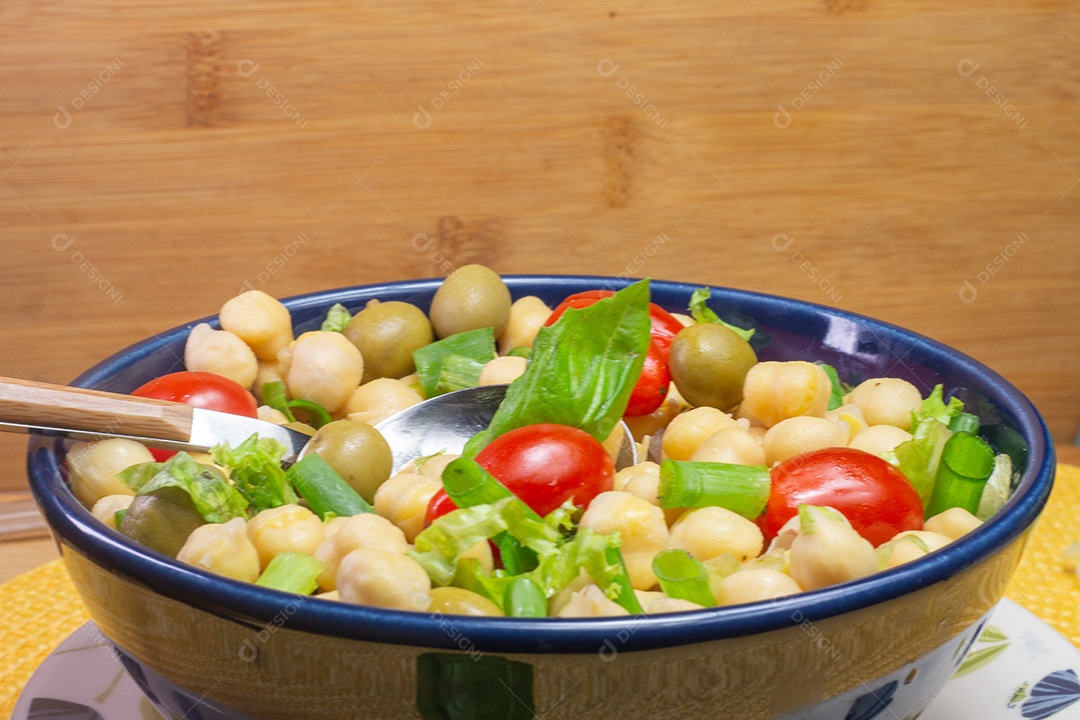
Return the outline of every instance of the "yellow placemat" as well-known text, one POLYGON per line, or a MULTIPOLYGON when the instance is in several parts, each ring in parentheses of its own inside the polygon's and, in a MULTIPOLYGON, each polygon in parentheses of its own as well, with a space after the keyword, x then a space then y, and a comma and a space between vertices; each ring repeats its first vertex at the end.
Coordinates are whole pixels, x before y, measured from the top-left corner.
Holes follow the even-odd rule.
MULTIPOLYGON (((90 618, 59 559, 18 576, 0 586, 0 604, 4 617, 0 632, 0 718, 10 718, 19 693, 34 671, 56 646, 90 618)), ((1008 596, 1033 612, 1080 648, 1080 581, 1074 573, 1065 569, 1061 559, 1064 549, 1073 542, 1080 541, 1080 467, 1058 466, 1057 480, 1047 507, 1032 533, 1020 564, 1009 586, 1008 596)))

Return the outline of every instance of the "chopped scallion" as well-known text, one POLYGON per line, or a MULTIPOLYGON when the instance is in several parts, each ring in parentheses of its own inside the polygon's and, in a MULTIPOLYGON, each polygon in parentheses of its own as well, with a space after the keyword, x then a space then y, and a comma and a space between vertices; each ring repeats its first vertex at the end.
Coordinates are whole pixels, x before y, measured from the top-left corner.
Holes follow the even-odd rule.
POLYGON ((317 580, 324 570, 323 564, 310 555, 297 552, 282 552, 274 557, 257 580, 255 584, 282 591, 307 595, 312 593, 317 587, 317 580))
POLYGON ((720 506, 754 520, 764 511, 771 487, 770 471, 767 467, 722 463, 665 460, 661 465, 660 474, 659 498, 662 508, 696 508, 710 506, 720 506))
POLYGON ((939 464, 932 495, 926 511, 926 516, 931 517, 952 507, 961 507, 974 514, 978 509, 985 486, 994 468, 994 450, 977 435, 961 432, 953 434, 945 444, 939 464))
POLYGON ((314 453, 309 453, 289 468, 286 474, 289 480, 316 514, 325 520, 328 514, 341 517, 348 517, 363 513, 371 513, 375 510, 321 457, 314 453))
POLYGON ((706 570, 702 563, 693 557, 685 550, 670 548, 659 552, 653 559, 652 567, 662 589, 669 597, 686 600, 707 607, 715 607, 715 600, 710 589, 706 570))

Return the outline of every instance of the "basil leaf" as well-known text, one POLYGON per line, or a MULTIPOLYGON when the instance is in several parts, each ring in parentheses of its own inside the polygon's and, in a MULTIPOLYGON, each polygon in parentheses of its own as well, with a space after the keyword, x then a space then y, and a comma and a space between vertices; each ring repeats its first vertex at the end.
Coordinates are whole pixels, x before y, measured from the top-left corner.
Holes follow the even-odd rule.
POLYGON ((649 280, 642 280, 585 308, 567 310, 554 325, 542 328, 535 339, 529 363, 524 374, 510 384, 505 397, 486 431, 469 448, 476 453, 494 438, 516 428, 539 423, 556 423, 580 428, 602 441, 610 434, 624 413, 630 396, 639 377, 650 343, 649 280))

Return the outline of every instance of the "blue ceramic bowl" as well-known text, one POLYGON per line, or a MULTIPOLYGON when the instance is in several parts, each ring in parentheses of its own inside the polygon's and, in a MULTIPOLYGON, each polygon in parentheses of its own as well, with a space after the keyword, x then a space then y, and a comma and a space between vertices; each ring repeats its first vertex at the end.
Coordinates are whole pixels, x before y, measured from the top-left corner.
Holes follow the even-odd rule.
MULTIPOLYGON (((1047 429, 1030 402, 998 374, 955 350, 889 324, 819 305, 714 287, 711 303, 725 319, 755 328, 759 358, 821 360, 833 365, 849 383, 884 375, 903 377, 927 392, 938 382, 981 418, 987 439, 1013 456, 1019 481, 1006 507, 976 531, 921 560, 861 580, 774 601, 651 617, 540 620, 453 617, 356 606, 288 595, 202 572, 137 545, 97 522, 70 494, 63 469, 64 444, 47 438, 32 441, 28 462, 32 488, 60 544, 64 561, 96 623, 154 702, 184 718, 574 718, 691 718, 711 716, 751 718, 915 718, 958 665, 1017 564, 1025 536, 1045 503, 1054 477, 1054 455, 1047 429)), ((78 377, 75 385, 125 393, 163 373, 177 371, 189 325, 123 350, 78 377)), ((333 290, 286 300, 298 332, 314 328, 335 301, 355 311, 371 299, 408 301, 426 309, 441 281, 427 280, 333 290)), ((515 298, 533 293, 552 305, 572 293, 602 286, 618 288, 626 281, 593 277, 510 276, 505 280, 515 298)), ((652 300, 667 308, 684 312, 695 286, 654 280, 652 300)))

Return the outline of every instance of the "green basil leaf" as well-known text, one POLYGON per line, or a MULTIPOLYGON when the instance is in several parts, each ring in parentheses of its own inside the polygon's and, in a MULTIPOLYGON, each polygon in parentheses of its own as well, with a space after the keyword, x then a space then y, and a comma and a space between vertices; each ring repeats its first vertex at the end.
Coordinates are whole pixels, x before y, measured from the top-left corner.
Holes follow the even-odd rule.
POLYGON ((510 384, 505 397, 486 431, 470 448, 476 453, 494 438, 516 428, 539 423, 556 423, 580 428, 602 441, 610 434, 624 413, 630 396, 639 377, 650 344, 649 280, 642 280, 585 308, 567 310, 554 325, 541 329, 536 338, 526 372, 510 384))

